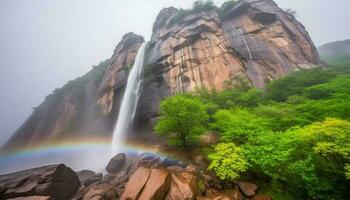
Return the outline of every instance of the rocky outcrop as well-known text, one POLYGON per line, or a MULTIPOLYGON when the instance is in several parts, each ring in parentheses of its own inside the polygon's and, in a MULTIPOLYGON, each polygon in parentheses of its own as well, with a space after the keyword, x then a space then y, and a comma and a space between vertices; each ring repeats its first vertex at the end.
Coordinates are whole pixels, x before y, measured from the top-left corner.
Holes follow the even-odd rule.
POLYGON ((251 199, 272 199, 268 195, 256 194, 257 187, 253 184, 240 182, 234 183, 218 181, 216 177, 205 169, 206 167, 195 164, 188 164, 168 158, 161 157, 154 154, 146 153, 139 155, 133 155, 127 156, 125 162, 117 173, 106 173, 102 179, 102 175, 88 170, 83 170, 76 173, 69 168, 63 165, 51 165, 0 176, 0 199, 33 200, 64 200, 68 199, 77 200, 175 200, 181 199, 186 200, 216 200, 220 199, 235 200, 243 200, 245 195, 251 199))
POLYGON ((13 198, 29 200, 39 200, 49 199, 64 200, 68 199, 73 196, 80 186, 80 182, 76 173, 69 168, 64 165, 51 165, 48 166, 37 168, 0 176, 0 199, 9 199, 13 198))
POLYGON ((121 153, 117 155, 111 159, 106 167, 106 171, 110 173, 116 173, 125 165, 126 159, 126 155, 123 153, 121 153))
POLYGON ((153 118, 157 116, 159 101, 165 97, 180 92, 188 92, 203 87, 221 90, 227 87, 237 86, 246 80, 252 85, 262 88, 268 82, 299 69, 310 68, 321 64, 317 51, 304 27, 292 16, 281 9, 271 0, 242 0, 230 9, 224 18, 217 10, 193 13, 179 19, 180 11, 174 8, 163 9, 159 14, 154 25, 154 30, 151 41, 149 42, 145 67, 145 77, 139 105, 137 118, 138 124, 143 124, 153 118))

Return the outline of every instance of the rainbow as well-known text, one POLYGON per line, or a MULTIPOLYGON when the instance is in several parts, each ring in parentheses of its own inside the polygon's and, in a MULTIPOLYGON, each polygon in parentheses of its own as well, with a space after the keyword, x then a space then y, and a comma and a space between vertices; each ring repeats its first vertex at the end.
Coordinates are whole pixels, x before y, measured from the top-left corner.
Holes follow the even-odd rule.
POLYGON ((150 153, 162 157, 170 157, 176 159, 174 155, 162 152, 157 148, 155 147, 132 143, 128 143, 121 147, 118 152, 112 152, 111 143, 110 138, 96 137, 90 137, 88 138, 78 138, 62 141, 50 142, 43 144, 30 146, 0 154, 0 174, 4 174, 45 165, 63 163, 77 171, 79 170, 86 169, 99 172, 103 172, 104 168, 107 164, 110 158, 116 154, 122 152, 122 153, 131 154, 150 153))

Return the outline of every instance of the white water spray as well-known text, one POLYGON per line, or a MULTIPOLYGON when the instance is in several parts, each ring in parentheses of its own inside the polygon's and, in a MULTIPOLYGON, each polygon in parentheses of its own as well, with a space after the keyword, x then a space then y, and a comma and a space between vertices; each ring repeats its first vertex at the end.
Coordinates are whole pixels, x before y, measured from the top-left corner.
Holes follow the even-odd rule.
POLYGON ((120 108, 116 125, 114 129, 112 143, 112 147, 113 153, 117 152, 121 148, 131 126, 133 121, 136 110, 137 104, 139 97, 139 93, 140 87, 142 80, 142 72, 144 61, 144 56, 146 47, 146 43, 144 43, 139 50, 137 55, 133 66, 129 74, 125 91, 122 101, 122 103, 120 108))

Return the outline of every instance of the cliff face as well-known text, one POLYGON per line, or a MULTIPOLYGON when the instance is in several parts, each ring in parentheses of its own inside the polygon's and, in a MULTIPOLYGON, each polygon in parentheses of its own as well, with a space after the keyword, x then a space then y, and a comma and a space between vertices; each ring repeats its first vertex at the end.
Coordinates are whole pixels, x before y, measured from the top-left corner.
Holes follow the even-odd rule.
POLYGON ((125 85, 126 83, 128 70, 133 63, 139 48, 144 41, 142 36, 136 35, 128 32, 117 46, 111 59, 102 62, 85 75, 75 80, 68 82, 62 89, 56 89, 53 93, 46 97, 45 101, 36 108, 33 113, 19 129, 14 134, 5 146, 5 148, 9 148, 40 143, 49 140, 63 139, 67 137, 78 135, 85 135, 100 134, 109 136, 113 130, 114 125, 125 85))
POLYGON ((151 118, 157 116, 159 100, 174 93, 192 91, 201 87, 223 89, 229 85, 233 86, 239 84, 242 79, 248 80, 253 85, 260 88, 264 87, 266 83, 298 69, 309 68, 321 64, 317 51, 304 27, 292 16, 281 9, 271 0, 242 0, 230 9, 225 16, 220 16, 217 10, 196 13, 186 16, 179 20, 179 10, 172 8, 163 9, 158 16, 155 23, 155 28, 149 46, 145 71, 145 80, 138 113, 138 122, 142 124, 151 118))
MULTIPOLYGON (((305 28, 294 17, 280 9, 272 0, 242 0, 225 11, 225 16, 216 9, 193 13, 183 16, 180 10, 173 8, 162 9, 155 22, 151 40, 148 44, 145 57, 144 78, 136 115, 136 124, 140 126, 152 125, 158 114, 159 104, 164 97, 180 92, 193 91, 200 87, 213 88, 221 90, 229 86, 237 86, 245 79, 252 85, 262 88, 268 82, 298 69, 309 68, 321 64, 318 54, 305 28)), ((104 134, 111 135, 127 78, 127 74, 134 61, 139 48, 144 41, 141 36, 130 33, 125 35, 116 48, 112 57, 103 70, 82 82, 79 87, 75 86, 70 87, 58 98, 46 99, 9 141, 8 146, 19 145, 72 135, 76 133, 87 134, 104 134)))

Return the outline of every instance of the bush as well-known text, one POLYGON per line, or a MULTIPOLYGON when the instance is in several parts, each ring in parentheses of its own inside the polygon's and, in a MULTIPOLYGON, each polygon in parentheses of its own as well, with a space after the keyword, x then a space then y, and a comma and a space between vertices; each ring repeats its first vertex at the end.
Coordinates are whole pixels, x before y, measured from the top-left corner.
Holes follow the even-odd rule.
POLYGON ((210 162, 209 169, 214 171, 220 179, 225 180, 233 180, 237 178, 239 178, 240 174, 241 173, 246 171, 248 167, 248 164, 243 155, 241 149, 234 144, 232 143, 220 143, 214 147, 214 153, 209 154, 208 159, 209 157, 210 162))
POLYGON ((322 122, 317 122, 303 128, 293 129, 283 133, 265 132, 252 139, 242 147, 244 154, 252 165, 253 169, 258 171, 285 185, 288 188, 298 188, 302 193, 309 194, 302 198, 323 199, 344 199, 348 194, 349 181, 346 180, 347 171, 347 167, 350 162, 350 122, 342 120, 329 118, 322 122))
POLYGON ((266 129, 266 121, 263 119, 257 116, 245 109, 239 109, 227 110, 220 110, 213 116, 214 122, 210 124, 211 128, 220 132, 221 140, 227 142, 233 142, 237 144, 242 144, 246 142, 250 137, 254 137, 258 133, 266 129))
POLYGON ((208 121, 209 117, 206 111, 206 106, 202 102, 197 99, 187 96, 179 95, 175 95, 164 100, 161 104, 161 115, 158 122, 155 127, 155 131, 158 135, 166 137, 170 145, 183 147, 187 148, 191 143, 196 142, 198 136, 202 134, 205 130, 205 126, 207 121, 208 121))

